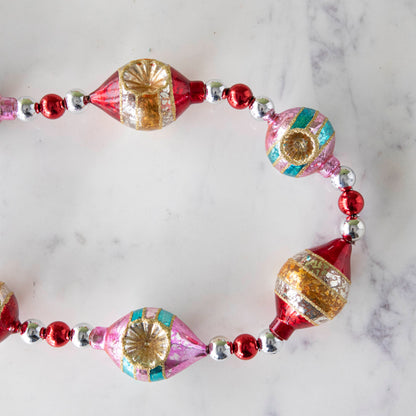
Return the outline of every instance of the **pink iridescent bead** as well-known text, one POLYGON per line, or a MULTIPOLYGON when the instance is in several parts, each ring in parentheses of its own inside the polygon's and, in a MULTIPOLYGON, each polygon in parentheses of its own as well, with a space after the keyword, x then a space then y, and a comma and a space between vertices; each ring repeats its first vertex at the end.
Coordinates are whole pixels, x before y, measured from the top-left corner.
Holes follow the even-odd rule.
POLYGON ((5 120, 12 120, 16 119, 17 115, 17 101, 15 98, 11 97, 1 97, 0 95, 0 121, 5 120))
POLYGON ((107 328, 99 327, 93 329, 90 336, 90 344, 93 348, 105 350, 112 360, 125 373, 135 379, 143 381, 156 381, 166 379, 176 374, 207 355, 206 347, 184 323, 174 315, 160 308, 141 308, 123 317, 107 328))
POLYGON ((324 164, 324 165, 320 168, 319 173, 326 178, 331 177, 338 174, 340 171, 340 162, 336 157, 332 155, 324 164))

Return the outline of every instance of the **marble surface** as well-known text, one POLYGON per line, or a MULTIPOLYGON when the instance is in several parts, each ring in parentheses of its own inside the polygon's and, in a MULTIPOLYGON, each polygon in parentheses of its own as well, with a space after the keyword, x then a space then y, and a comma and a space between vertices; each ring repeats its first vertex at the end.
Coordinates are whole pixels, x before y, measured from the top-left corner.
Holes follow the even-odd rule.
MULTIPOLYGON (((279 110, 301 105, 319 109, 330 118, 337 132, 336 156, 357 173, 356 189, 364 193, 367 236, 353 248, 351 292, 348 305, 334 321, 321 327, 296 332, 277 356, 260 355, 246 363, 233 358, 221 363, 206 358, 168 381, 150 384, 135 382, 121 373, 104 353, 88 349, 80 351, 70 345, 59 350, 42 343, 29 346, 13 335, 0 345, 1 414, 97 414, 205 415, 222 414, 265 415, 408 415, 414 412, 416 376, 415 331, 416 290, 415 191, 416 32, 416 3, 410 0, 330 1, 196 1, 40 2, 26 1, 1 3, 0 92, 3 96, 29 95, 37 99, 49 92, 63 94, 72 87, 92 91, 118 67, 135 58, 153 57, 168 63, 191 79, 219 78, 229 85, 240 81, 250 85, 255 94, 270 95, 279 110)), ((21 319, 37 318, 46 323, 61 319, 72 325, 83 321, 106 326, 134 308, 159 305, 178 315, 205 342, 218 333, 233 338, 244 331, 255 335, 274 318, 273 287, 277 271, 290 255, 336 237, 342 216, 337 208, 338 192, 319 175, 301 179, 286 178, 271 167, 264 153, 265 124, 252 119, 247 111, 237 112, 224 103, 214 106, 206 103, 192 107, 164 131, 141 133, 124 127, 91 105, 79 116, 68 114, 54 122, 38 117, 32 123, 4 122, 0 124, 0 276, 18 296, 21 319)))

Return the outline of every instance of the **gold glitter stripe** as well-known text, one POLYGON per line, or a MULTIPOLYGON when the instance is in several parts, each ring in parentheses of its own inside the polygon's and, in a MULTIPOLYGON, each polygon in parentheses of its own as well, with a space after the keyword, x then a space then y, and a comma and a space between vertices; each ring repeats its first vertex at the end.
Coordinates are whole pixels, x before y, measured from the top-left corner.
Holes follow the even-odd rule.
POLYGON ((177 120, 176 119, 176 107, 174 99, 173 88, 173 84, 171 71, 171 67, 169 65, 165 65, 167 66, 168 76, 168 80, 170 96, 171 109, 171 113, 173 117, 173 121, 177 120))
POLYGON ((307 320, 315 325, 319 325, 320 323, 328 321, 329 319, 319 307, 315 305, 301 293, 292 287, 286 282, 278 276, 275 287, 275 294, 276 294, 293 308, 307 320))
POLYGON ((343 277, 350 285, 351 283, 350 279, 337 268, 336 268, 330 263, 322 257, 308 249, 304 250, 311 255, 322 261, 323 263, 327 264, 328 268, 333 269, 335 269, 339 274, 342 278, 343 277))
POLYGON ((153 94, 136 95, 136 129, 148 130, 159 129, 162 127, 162 119, 160 99, 158 92, 153 94), (139 117, 139 109, 141 114, 139 117))
POLYGON ((347 299, 350 287, 350 283, 341 272, 329 263, 322 261, 322 259, 309 250, 302 251, 291 258, 301 267, 305 269, 323 283, 346 301, 347 299))
POLYGON ((321 131, 325 125, 328 120, 328 119, 329 118, 325 117, 323 122, 322 123, 320 128, 315 135, 316 138, 318 138, 321 132, 321 131))
MULTIPOLYGON (((308 128, 317 117, 318 117, 319 113, 317 110, 313 110, 315 111, 314 115, 310 121, 307 125, 307 126, 302 129, 304 129, 308 128)), ((309 133, 313 136, 312 132, 309 133)))
POLYGON ((286 130, 286 131, 290 130, 297 119, 302 112, 305 108, 306 107, 301 107, 297 114, 296 113, 296 117, 293 118, 292 121, 286 130))
POLYGON ((284 281, 278 281, 281 283, 277 286, 284 286, 275 289, 275 294, 281 299, 289 305, 300 315, 306 320, 313 325, 316 326, 329 320, 322 312, 317 310, 314 306, 303 297, 302 294, 291 288, 284 281))
POLYGON ((276 291, 275 290, 275 294, 281 299, 285 302, 289 304, 294 310, 306 320, 314 326, 318 326, 319 325, 312 320, 306 315, 299 310, 297 309, 296 305, 291 304, 287 298, 282 294, 281 294, 276 291))
POLYGON ((286 281, 291 287, 302 293, 307 300, 318 307, 328 318, 333 319, 346 303, 345 299, 335 293, 312 274, 297 264, 295 260, 289 259, 283 266, 279 273, 279 278, 286 281))

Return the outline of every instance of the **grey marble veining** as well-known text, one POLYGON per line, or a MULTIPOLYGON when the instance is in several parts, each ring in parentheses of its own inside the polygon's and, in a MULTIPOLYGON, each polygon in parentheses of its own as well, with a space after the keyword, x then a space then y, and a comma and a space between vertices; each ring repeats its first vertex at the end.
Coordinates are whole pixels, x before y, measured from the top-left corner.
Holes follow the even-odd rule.
MULTIPOLYGON (((352 248, 352 284, 347 306, 335 320, 318 328, 296 331, 277 356, 259 355, 247 363, 232 357, 222 364, 204 359, 168 381, 151 384, 134 382, 120 372, 103 352, 77 350, 70 345, 57 351, 44 344, 26 345, 15 335, 0 345, 1 411, 5 414, 48 413, 62 407, 62 415, 78 414, 80 409, 92 414, 233 414, 278 416, 295 415, 413 415, 416 376, 415 330, 416 300, 415 197, 416 31, 416 3, 412 1, 333 1, 193 2, 188 0, 167 2, 121 1, 114 3, 73 1, 69 4, 23 1, 0 4, 1 28, 0 94, 4 96, 31 96, 37 100, 50 91, 61 95, 75 87, 91 92, 120 66, 135 58, 153 57, 170 64, 190 79, 220 78, 227 84, 246 82, 256 95, 270 96, 279 111, 301 105, 319 109, 332 120, 337 136, 335 155, 358 174, 355 188, 364 194, 366 205, 362 215, 367 227, 366 237, 352 248)), ((20 303, 20 319, 37 318, 46 323, 61 319, 72 325, 85 321, 95 325, 108 325, 129 311, 142 306, 160 306, 178 315, 205 342, 219 333, 231 338, 246 332, 256 335, 274 319, 274 282, 277 271, 289 256, 336 237, 342 217, 337 207, 338 192, 319 175, 296 180, 279 174, 271 166, 264 153, 265 124, 253 121, 247 112, 233 111, 225 102, 214 106, 206 103, 189 108, 174 124, 159 132, 141 133, 125 128, 90 105, 79 115, 68 114, 54 122, 37 117, 32 123, 4 122, 0 125, 0 278, 14 290, 20 303)))

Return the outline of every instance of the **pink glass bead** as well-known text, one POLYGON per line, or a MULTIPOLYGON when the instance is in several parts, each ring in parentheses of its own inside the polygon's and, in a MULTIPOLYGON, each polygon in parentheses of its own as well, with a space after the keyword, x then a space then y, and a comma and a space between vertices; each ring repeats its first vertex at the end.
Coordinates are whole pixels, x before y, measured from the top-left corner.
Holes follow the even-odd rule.
POLYGON ((340 162, 336 157, 332 155, 324 164, 319 171, 320 174, 326 178, 331 177, 338 174, 340 170, 340 162))
POLYGON ((5 120, 12 120, 16 119, 17 115, 17 101, 15 98, 11 97, 1 97, 0 95, 0 121, 5 120))
POLYGON ((269 125, 266 137, 266 149, 268 157, 273 166, 281 172, 289 176, 296 177, 301 177, 309 175, 322 169, 325 164, 331 157, 333 153, 335 142, 335 133, 331 123, 324 115, 317 111, 309 108, 301 107, 290 109, 278 114, 274 114, 267 119, 269 125))
POLYGON ((132 312, 118 320, 108 328, 98 327, 93 329, 90 336, 90 344, 93 348, 105 350, 110 357, 121 370, 133 378, 142 381, 156 381, 166 379, 176 374, 207 355, 206 347, 184 323, 174 315, 160 308, 143 308, 132 312))

